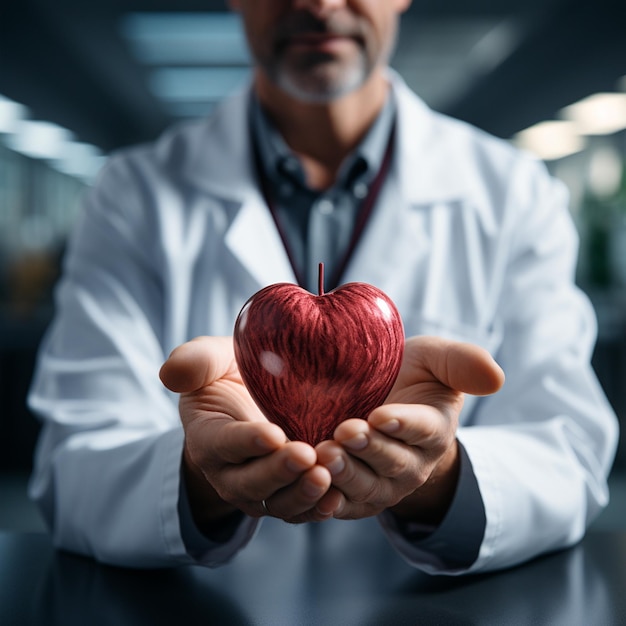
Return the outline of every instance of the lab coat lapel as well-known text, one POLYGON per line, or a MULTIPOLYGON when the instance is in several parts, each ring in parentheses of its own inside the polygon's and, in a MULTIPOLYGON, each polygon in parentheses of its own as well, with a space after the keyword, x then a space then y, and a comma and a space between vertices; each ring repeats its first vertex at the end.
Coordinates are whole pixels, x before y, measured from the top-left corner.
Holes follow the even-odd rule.
POLYGON ((434 128, 434 115, 426 105, 414 95, 397 75, 391 72, 390 76, 397 105, 396 146, 391 168, 375 210, 350 262, 347 267, 342 282, 365 280, 401 299, 402 285, 413 284, 412 273, 416 265, 429 251, 431 243, 429 231, 426 225, 429 215, 439 204, 460 201, 466 194, 466 184, 462 176, 449 180, 441 180, 447 169, 440 166, 440 159, 445 158, 437 140, 437 134, 434 128))
POLYGON ((229 226, 225 235, 225 245, 241 265, 261 287, 274 282, 297 282, 294 273, 274 220, 256 184, 247 119, 248 92, 244 91, 221 105, 214 116, 191 139, 188 177, 191 183, 221 203, 229 217, 229 226))
POLYGON ((261 196, 257 194, 244 201, 228 231, 225 240, 226 246, 261 286, 277 282, 297 282, 296 278, 283 243, 272 216, 261 196))

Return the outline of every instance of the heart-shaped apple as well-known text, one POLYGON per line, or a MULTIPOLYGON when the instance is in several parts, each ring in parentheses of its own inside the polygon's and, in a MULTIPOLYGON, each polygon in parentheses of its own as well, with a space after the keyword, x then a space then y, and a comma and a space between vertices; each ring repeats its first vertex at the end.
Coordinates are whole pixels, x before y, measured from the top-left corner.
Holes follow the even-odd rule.
POLYGON ((234 331, 234 348, 236 360, 244 383, 254 400, 267 418, 280 426, 291 440, 305 441, 313 445, 330 437, 338 424, 347 418, 364 418, 385 400, 397 377, 404 349, 404 332, 400 315, 395 305, 385 293, 372 285, 356 282, 346 284, 328 293, 323 291, 323 267, 320 263, 319 295, 315 295, 294 284, 280 283, 263 288, 247 301, 236 320, 234 331))

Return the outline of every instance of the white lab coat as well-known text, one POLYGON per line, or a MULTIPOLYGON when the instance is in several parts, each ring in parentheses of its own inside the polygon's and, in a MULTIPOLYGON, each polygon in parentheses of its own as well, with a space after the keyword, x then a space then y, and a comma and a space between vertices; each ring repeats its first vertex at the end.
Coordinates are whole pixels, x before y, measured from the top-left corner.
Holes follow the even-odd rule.
MULTIPOLYGON (((296 281, 275 225, 254 183, 245 115, 246 97, 244 93, 222 106, 212 118, 172 130, 154 145, 136 148, 111 159, 87 200, 68 252, 64 277, 57 291, 58 313, 43 346, 29 402, 45 422, 30 488, 52 529, 56 544, 113 563, 144 567, 194 562, 182 542, 177 511, 182 440, 176 397, 163 388, 156 373, 172 348, 197 335, 230 335, 239 309, 252 293, 271 282, 296 281)), ((617 423, 588 364, 596 333, 594 315, 586 298, 572 284, 578 240, 567 210, 565 188, 547 175, 541 164, 475 129, 432 112, 395 76, 391 76, 398 104, 397 153, 376 210, 343 279, 369 282, 383 289, 397 304, 408 334, 435 334, 480 344, 492 352, 507 374, 506 386, 492 398, 466 401, 458 434, 470 457, 487 513, 485 536, 472 571, 484 571, 516 564, 537 554, 575 543, 608 500, 606 479, 616 447, 617 423)), ((228 559, 252 537, 257 521, 247 519, 230 542, 209 551, 201 561, 214 566, 228 559)), ((392 541, 408 559, 429 572, 460 573, 446 568, 395 536, 392 541)))

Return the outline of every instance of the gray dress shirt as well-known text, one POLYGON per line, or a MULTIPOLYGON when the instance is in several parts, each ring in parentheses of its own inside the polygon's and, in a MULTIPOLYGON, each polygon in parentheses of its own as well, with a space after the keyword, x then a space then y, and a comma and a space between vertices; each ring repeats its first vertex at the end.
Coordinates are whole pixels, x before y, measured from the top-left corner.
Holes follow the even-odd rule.
POLYGON ((317 293, 318 263, 324 262, 328 290, 334 288, 333 277, 340 281, 336 274, 349 247, 359 212, 382 165, 394 123, 395 105, 390 98, 379 116, 355 151, 342 163, 336 180, 331 188, 321 191, 307 187, 304 171, 298 159, 289 148, 262 110, 257 100, 253 98, 251 104, 251 127, 258 153, 258 162, 270 192, 273 211, 285 240, 296 273, 310 292, 317 293))

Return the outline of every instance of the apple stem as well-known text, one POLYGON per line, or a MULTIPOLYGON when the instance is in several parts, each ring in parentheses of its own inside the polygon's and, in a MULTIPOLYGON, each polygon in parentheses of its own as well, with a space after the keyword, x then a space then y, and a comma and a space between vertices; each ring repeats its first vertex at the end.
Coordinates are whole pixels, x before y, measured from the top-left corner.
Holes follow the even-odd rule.
POLYGON ((320 296, 324 295, 324 264, 320 261, 318 268, 318 295, 320 296))

